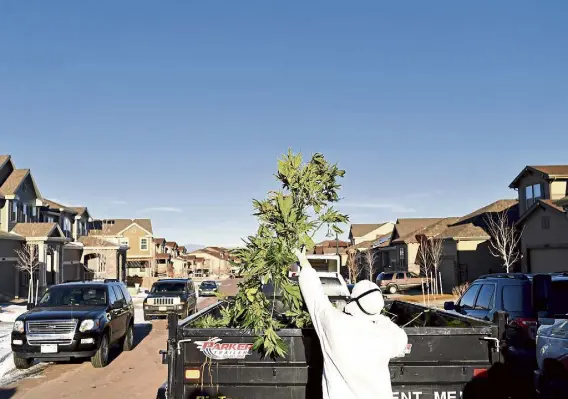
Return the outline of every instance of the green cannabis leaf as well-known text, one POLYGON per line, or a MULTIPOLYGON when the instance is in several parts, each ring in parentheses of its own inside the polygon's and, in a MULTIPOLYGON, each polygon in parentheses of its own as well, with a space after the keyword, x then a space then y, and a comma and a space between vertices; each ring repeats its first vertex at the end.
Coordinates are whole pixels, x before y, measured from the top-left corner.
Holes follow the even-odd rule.
MULTIPOLYGON (((253 201, 254 214, 258 220, 259 226, 255 235, 244 239, 245 247, 232 250, 232 254, 237 260, 232 263, 239 268, 244 280, 239 286, 239 291, 232 306, 227 308, 223 325, 241 328, 257 335, 253 348, 265 356, 282 357, 287 353, 286 345, 276 332, 283 327, 293 327, 302 328, 310 324, 309 314, 305 311, 301 294, 298 285, 288 279, 289 268, 297 260, 291 250, 304 246, 311 250, 314 246, 313 237, 318 230, 325 226, 330 232, 343 233, 339 225, 349 221, 347 216, 342 214, 333 208, 332 204, 339 201, 338 191, 342 186, 336 181, 346 173, 327 161, 321 153, 314 154, 308 162, 304 162, 301 154, 295 154, 290 150, 278 160, 278 170, 275 176, 281 185, 281 190, 269 192, 266 199, 253 201), (263 293, 262 286, 271 283, 281 294, 283 303, 286 309, 285 316, 292 321, 285 326, 276 316, 274 303, 263 293)), ((218 320, 215 325, 222 325, 218 320)))

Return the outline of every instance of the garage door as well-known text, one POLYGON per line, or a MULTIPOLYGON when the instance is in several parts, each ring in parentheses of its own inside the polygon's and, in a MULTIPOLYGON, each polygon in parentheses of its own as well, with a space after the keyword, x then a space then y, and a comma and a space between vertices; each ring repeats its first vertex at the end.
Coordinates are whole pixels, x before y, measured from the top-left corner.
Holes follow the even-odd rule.
POLYGON ((530 272, 535 273, 544 273, 568 271, 568 248, 548 248, 544 249, 530 249, 530 272))

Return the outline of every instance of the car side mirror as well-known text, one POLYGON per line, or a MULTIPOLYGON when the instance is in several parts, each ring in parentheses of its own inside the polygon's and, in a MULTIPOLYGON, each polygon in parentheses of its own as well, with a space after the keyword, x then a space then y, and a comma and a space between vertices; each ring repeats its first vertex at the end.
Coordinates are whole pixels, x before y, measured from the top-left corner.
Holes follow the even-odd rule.
POLYGON ((454 302, 452 301, 448 301, 444 303, 444 310, 455 310, 456 308, 456 306, 454 302))

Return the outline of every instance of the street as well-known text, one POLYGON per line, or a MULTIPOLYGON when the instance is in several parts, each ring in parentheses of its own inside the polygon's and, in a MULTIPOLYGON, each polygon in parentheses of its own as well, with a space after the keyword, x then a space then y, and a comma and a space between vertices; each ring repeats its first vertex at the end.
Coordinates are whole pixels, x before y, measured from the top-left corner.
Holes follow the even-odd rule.
MULTIPOLYGON (((27 377, 0 389, 0 399, 12 398, 17 399, 33 399, 37 398, 48 399, 66 398, 99 399, 103 395, 105 399, 120 398, 155 398, 157 390, 167 378, 167 367, 161 364, 161 357, 158 350, 166 349, 167 329, 165 320, 155 320, 151 323, 144 323, 136 324, 135 338, 138 343, 132 352, 114 352, 111 363, 104 369, 94 369, 89 361, 71 363, 51 364, 44 368, 40 366, 36 372, 29 373, 27 377)), ((237 280, 223 280, 221 287, 221 292, 228 295, 234 295, 237 291, 237 280)), ((216 302, 216 297, 199 298, 198 308, 202 309, 216 302)), ((141 301, 136 302, 137 312, 141 312, 141 301)))

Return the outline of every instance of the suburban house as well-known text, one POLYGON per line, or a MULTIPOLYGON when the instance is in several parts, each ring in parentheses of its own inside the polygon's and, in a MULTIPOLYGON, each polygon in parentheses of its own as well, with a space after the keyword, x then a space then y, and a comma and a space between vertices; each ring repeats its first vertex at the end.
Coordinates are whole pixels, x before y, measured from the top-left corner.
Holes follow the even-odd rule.
POLYGON ((87 269, 85 279, 95 278, 100 279, 109 278, 118 279, 122 281, 127 281, 127 255, 128 247, 114 241, 109 241, 101 237, 88 235, 79 237, 79 241, 83 246, 83 254, 82 261, 87 269))
POLYGON ((358 245, 360 249, 364 250, 372 247, 372 245, 378 238, 392 233, 395 225, 391 222, 385 222, 387 223, 373 224, 353 224, 350 226, 349 239, 352 246, 358 245))
POLYGON ((91 237, 95 237, 109 242, 127 248, 126 263, 126 276, 138 277, 147 276, 151 276, 155 267, 155 247, 153 244, 153 233, 151 219, 104 219, 102 220, 95 220, 90 223, 88 235, 91 237))
POLYGON ((196 271, 202 270, 202 273, 211 274, 218 276, 229 274, 231 270, 230 255, 227 249, 220 247, 207 247, 191 252, 190 255, 196 256, 195 263, 195 267, 196 271))
POLYGON ((50 282, 50 279, 61 279, 64 251, 63 246, 71 240, 66 237, 57 223, 40 223, 40 217, 38 208, 42 206, 42 197, 29 169, 16 169, 10 155, 0 156, 0 293, 3 297, 10 298, 28 295, 30 274, 26 271, 20 270, 18 259, 17 250, 25 249, 24 244, 31 244, 37 253, 37 266, 33 272, 33 279, 41 294, 50 282))
POLYGON ((168 270, 172 270, 173 266, 171 254, 167 253, 166 248, 166 240, 163 238, 156 238, 153 240, 155 251, 155 265, 154 276, 164 277, 168 275, 168 270))
POLYGON ((522 257, 521 262, 522 271, 532 273, 568 271, 568 165, 549 165, 547 166, 526 166, 512 182, 509 187, 518 191, 520 219, 518 225, 522 229, 521 248, 522 257))

